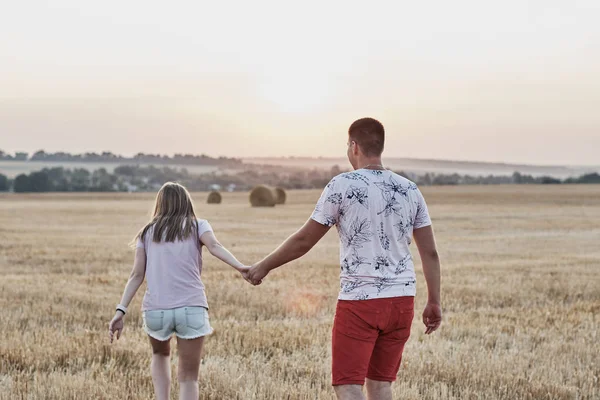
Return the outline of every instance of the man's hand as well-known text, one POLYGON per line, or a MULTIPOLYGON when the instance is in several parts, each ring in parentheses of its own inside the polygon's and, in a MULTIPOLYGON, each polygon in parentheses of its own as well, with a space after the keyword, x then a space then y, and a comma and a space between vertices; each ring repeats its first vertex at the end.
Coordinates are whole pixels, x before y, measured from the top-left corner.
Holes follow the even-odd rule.
POLYGON ((116 335, 117 341, 120 337, 124 327, 124 323, 123 319, 124 315, 121 311, 116 311, 115 315, 111 321, 109 325, 109 334, 110 342, 113 343, 114 338, 116 332, 116 335))
POLYGON ((439 304, 432 303, 428 303, 425 308, 422 316, 423 318, 423 322, 426 327, 425 334, 430 334, 437 330, 441 324, 442 318, 442 313, 441 308, 439 304))
POLYGON ((260 264, 254 264, 246 274, 245 279, 249 282, 256 286, 257 285, 261 284, 263 279, 267 276, 268 272, 263 268, 262 268, 260 264))

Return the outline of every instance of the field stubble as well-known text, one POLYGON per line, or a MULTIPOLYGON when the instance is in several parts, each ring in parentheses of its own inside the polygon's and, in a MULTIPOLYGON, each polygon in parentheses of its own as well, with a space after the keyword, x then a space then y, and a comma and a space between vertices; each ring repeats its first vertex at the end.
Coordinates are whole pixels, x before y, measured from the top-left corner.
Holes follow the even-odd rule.
MULTIPOLYGON (((499 186, 479 187, 425 188, 443 262, 443 305, 445 320, 439 332, 426 337, 419 317, 427 294, 415 248, 418 279, 417 312, 393 396, 401 399, 600 399, 600 319, 600 186, 499 186)), ((140 291, 129 311, 123 338, 111 346, 107 339, 107 325, 125 284, 133 257, 127 243, 147 219, 153 196, 146 194, 44 195, 1 195, 0 204, 0 399, 152 399, 149 344, 141 328, 140 291)), ((260 287, 251 287, 229 268, 205 253, 204 277, 215 333, 207 340, 201 374, 201 399, 330 399, 330 335, 339 275, 337 234, 333 230, 306 257, 272 273, 260 287)), ((223 205, 204 205, 206 193, 194 195, 200 216, 210 220, 220 240, 244 262, 251 263, 263 257, 307 219, 319 194, 315 191, 290 192, 288 204, 274 209, 250 209, 246 194, 224 194, 223 205)), ((173 373, 177 355, 173 352, 173 373)))

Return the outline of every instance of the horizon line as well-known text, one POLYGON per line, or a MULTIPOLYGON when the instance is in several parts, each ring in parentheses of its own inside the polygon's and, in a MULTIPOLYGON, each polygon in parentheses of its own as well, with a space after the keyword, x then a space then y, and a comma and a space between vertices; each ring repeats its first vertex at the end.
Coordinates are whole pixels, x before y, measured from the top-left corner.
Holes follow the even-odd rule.
MULTIPOLYGON (((94 153, 101 156, 103 152, 111 153, 116 156, 127 158, 133 158, 138 154, 143 154, 149 156, 154 156, 158 155, 172 158, 176 155, 186 155, 199 156, 204 155, 213 159, 224 158, 243 160, 262 160, 266 159, 279 160, 293 159, 300 160, 336 160, 345 159, 344 155, 336 156, 299 156, 295 155, 275 156, 243 156, 221 155, 212 155, 205 153, 179 152, 175 152, 171 154, 146 152, 139 151, 135 153, 123 154, 116 153, 110 150, 75 152, 71 152, 63 150, 55 151, 50 151, 42 149, 34 151, 27 151, 21 150, 9 152, 5 152, 5 154, 14 155, 19 152, 27 153, 29 157, 39 151, 43 151, 49 154, 62 153, 68 154, 73 156, 78 155, 83 155, 87 153, 94 153)), ((425 162, 458 163, 471 164, 479 164, 503 166, 555 168, 600 168, 600 165, 590 164, 531 164, 524 162, 490 161, 459 159, 427 158, 400 156, 382 156, 382 160, 389 159, 425 162)), ((43 162, 47 160, 17 160, 23 162, 43 162)), ((16 160, 0 160, 1 161, 18 161, 16 160)))

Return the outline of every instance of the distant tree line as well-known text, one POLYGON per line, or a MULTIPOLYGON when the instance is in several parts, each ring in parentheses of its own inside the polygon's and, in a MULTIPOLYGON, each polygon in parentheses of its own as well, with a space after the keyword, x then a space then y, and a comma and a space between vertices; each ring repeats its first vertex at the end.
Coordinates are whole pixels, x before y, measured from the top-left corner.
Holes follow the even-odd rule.
POLYGON ((10 189, 12 185, 12 181, 6 176, 2 174, 0 174, 0 192, 4 192, 10 190, 10 189))
MULTIPOLYGON (((410 177, 419 185, 425 186, 430 185, 483 185, 506 184, 587 184, 600 183, 600 175, 596 173, 585 174, 579 177, 573 177, 562 180, 551 176, 535 176, 514 172, 512 176, 493 175, 483 176, 477 176, 453 174, 428 174, 410 177)), ((411 176, 411 174, 406 175, 400 174, 404 176, 411 176)))
POLYGON ((215 188, 235 190, 248 190, 259 184, 277 185, 290 189, 302 189, 322 187, 332 178, 329 171, 318 170, 310 171, 306 170, 288 171, 284 173, 273 170, 258 170, 250 168, 234 173, 224 173, 216 172, 200 174, 190 174, 186 168, 178 168, 150 166, 125 165, 116 167, 112 173, 103 168, 91 172, 83 168, 67 169, 62 167, 48 168, 26 174, 20 174, 12 181, 8 179, 4 175, 0 175, 0 191, 11 190, 18 193, 29 192, 102 192, 155 191, 167 181, 178 181, 193 191, 207 191, 215 188))
MULTIPOLYGON (((215 172, 200 174, 190 174, 186 168, 128 165, 123 165, 115 168, 111 174, 104 167, 91 172, 83 168, 67 169, 62 167, 48 168, 26 174, 18 175, 13 181, 0 173, 0 191, 29 192, 109 192, 154 191, 167 181, 176 181, 186 185, 191 191, 205 191, 217 188, 225 190, 240 190, 245 191, 259 184, 266 184, 291 189, 322 189, 332 177, 342 172, 336 165, 331 170, 315 169, 311 170, 301 169, 287 169, 279 167, 264 167, 259 168, 247 166, 244 170, 233 173, 215 172)), ((511 176, 497 176, 477 177, 455 174, 427 174, 418 176, 400 172, 422 186, 433 185, 533 184, 600 184, 600 177, 599 173, 592 173, 573 178, 562 180, 547 176, 535 177, 516 172, 511 176)))
POLYGON ((60 167, 55 168, 45 168, 40 171, 31 172, 30 174, 21 174, 15 177, 12 183, 12 190, 19 193, 28 192, 101 192, 122 191, 126 191, 126 186, 120 186, 117 175, 108 173, 106 169, 102 168, 91 172, 83 168, 67 169, 60 167))
POLYGON ((48 153, 41 149, 30 156, 27 152, 18 152, 12 155, 0 150, 0 160, 11 161, 39 161, 62 162, 91 162, 128 163, 161 164, 192 165, 211 165, 238 166, 242 164, 241 159, 222 157, 214 158, 203 154, 199 155, 187 154, 176 154, 172 157, 165 155, 139 153, 132 157, 126 157, 108 152, 97 153, 93 152, 88 152, 80 154, 72 154, 64 152, 48 153))
POLYGON ((29 156, 29 154, 25 152, 17 152, 13 155, 4 152, 4 151, 0 150, 0 160, 17 161, 24 161, 28 160, 29 156))

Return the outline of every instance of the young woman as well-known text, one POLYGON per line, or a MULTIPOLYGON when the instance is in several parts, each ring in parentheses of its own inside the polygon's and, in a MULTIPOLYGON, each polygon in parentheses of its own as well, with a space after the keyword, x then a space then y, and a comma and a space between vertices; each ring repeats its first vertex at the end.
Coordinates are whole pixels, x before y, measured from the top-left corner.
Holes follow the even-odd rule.
POLYGON ((207 220, 197 219, 191 198, 186 188, 178 184, 169 182, 164 185, 157 194, 153 216, 149 223, 141 229, 134 240, 136 244, 134 266, 115 314, 109 325, 109 336, 112 344, 114 337, 119 338, 123 329, 123 322, 128 306, 146 277, 147 287, 142 306, 144 326, 153 350, 151 370, 157 400, 168 400, 170 396, 170 341, 172 334, 176 334, 179 356, 178 378, 180 385, 180 400, 192 399, 197 400, 199 396, 198 375, 204 336, 213 332, 209 322, 207 300, 201 279, 202 263, 202 246, 206 246, 211 254, 236 269, 246 278, 248 268, 240 262, 218 242, 207 220))

